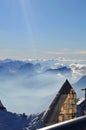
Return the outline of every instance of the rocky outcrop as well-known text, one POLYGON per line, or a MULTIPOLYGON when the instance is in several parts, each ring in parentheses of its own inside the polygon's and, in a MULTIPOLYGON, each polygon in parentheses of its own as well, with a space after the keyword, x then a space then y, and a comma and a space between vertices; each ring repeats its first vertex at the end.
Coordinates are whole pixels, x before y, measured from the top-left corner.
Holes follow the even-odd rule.
POLYGON ((0 110, 6 110, 6 109, 3 105, 0 99, 0 110))

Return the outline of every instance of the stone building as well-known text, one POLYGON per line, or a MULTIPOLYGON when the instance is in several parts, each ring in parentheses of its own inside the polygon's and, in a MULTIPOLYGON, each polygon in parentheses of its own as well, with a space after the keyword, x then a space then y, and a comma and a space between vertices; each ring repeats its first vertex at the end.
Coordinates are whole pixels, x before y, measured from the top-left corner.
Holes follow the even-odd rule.
POLYGON ((56 96, 52 102, 48 109, 44 114, 42 119, 45 126, 51 125, 53 124, 67 120, 69 120, 75 118, 77 115, 76 100, 76 94, 74 90, 70 84, 68 80, 67 79, 56 96))

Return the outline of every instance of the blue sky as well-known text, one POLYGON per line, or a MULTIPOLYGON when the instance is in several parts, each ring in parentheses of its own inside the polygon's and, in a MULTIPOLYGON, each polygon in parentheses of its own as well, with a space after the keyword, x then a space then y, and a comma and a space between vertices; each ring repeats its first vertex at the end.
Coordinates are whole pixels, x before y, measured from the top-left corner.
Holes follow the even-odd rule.
POLYGON ((55 59, 60 57, 63 59, 69 59, 86 60, 86 56, 85 58, 86 52, 86 0, 1 0, 0 3, 0 59, 5 58, 26 59, 32 58, 35 59, 49 58, 50 59, 55 58, 55 59))

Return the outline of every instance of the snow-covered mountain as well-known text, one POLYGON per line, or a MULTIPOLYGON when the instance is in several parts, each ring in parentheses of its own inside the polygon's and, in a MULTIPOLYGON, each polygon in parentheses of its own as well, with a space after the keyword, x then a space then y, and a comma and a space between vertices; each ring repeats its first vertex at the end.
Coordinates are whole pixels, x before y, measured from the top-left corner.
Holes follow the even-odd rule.
POLYGON ((86 75, 82 76, 74 85, 74 86, 82 88, 84 87, 85 89, 86 85, 86 75))
POLYGON ((8 112, 6 108, 4 106, 0 100, 0 130, 28 130, 26 129, 33 130, 35 128, 36 129, 44 127, 43 126, 42 120, 41 119, 44 113, 44 112, 39 113, 27 116, 25 113, 21 114, 11 113, 13 112, 8 112))
POLYGON ((0 110, 0 130, 33 130, 35 128, 36 129, 44 127, 43 126, 43 122, 42 124, 41 117, 43 116, 43 112, 41 113, 30 115, 28 116, 24 114, 18 114, 9 112, 6 110, 0 110))

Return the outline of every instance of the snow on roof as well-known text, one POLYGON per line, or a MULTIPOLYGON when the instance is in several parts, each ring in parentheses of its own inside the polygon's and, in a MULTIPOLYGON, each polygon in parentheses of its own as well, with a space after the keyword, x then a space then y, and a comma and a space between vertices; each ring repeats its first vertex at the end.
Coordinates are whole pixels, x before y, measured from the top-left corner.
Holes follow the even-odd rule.
POLYGON ((78 102, 77 100, 77 105, 79 105, 86 99, 84 98, 79 98, 78 102))

